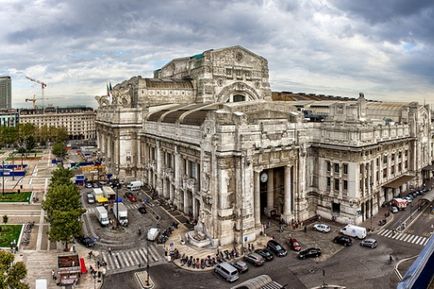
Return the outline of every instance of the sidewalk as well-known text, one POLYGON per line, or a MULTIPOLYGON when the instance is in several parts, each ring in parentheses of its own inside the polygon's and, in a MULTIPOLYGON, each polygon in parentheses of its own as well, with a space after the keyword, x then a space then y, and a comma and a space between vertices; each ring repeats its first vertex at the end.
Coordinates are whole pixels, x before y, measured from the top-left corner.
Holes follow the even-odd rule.
MULTIPOLYGON (((49 250, 51 251, 42 250, 38 251, 34 250, 21 250, 16 256, 16 261, 23 261, 26 265, 28 272, 27 276, 25 280, 29 285, 31 289, 35 287, 35 279, 46 279, 48 283, 48 288, 52 289, 65 288, 57 285, 51 274, 51 270, 57 270, 57 256, 62 253, 66 253, 61 250, 49 250)), ((90 272, 90 266, 97 270, 95 258, 89 259, 88 256, 90 249, 78 244, 74 244, 76 251, 80 258, 84 258, 88 272, 81 275, 79 283, 71 288, 78 289, 91 289, 93 288, 98 289, 102 287, 103 282, 98 282, 98 278, 94 279, 90 272)), ((101 267, 99 271, 103 271, 101 267)))
MULTIPOLYGON (((176 229, 166 243, 164 247, 167 253, 172 248, 172 250, 177 249, 182 257, 183 253, 187 256, 193 256, 194 259, 199 258, 199 260, 207 258, 208 256, 212 257, 216 257, 217 249, 221 252, 225 250, 231 251, 234 248, 232 244, 224 246, 220 246, 217 248, 199 248, 189 244, 182 244, 180 240, 185 239, 185 234, 189 231, 187 227, 183 225, 179 225, 178 229, 176 229), (171 248, 171 244, 174 246, 171 248)), ((213 269, 213 267, 207 267, 203 269, 198 269, 190 267, 186 265, 182 265, 180 259, 177 259, 172 262, 179 267, 191 271, 209 271, 213 269)), ((256 241, 253 242, 255 248, 261 248, 266 246, 266 244, 270 238, 265 236, 259 236, 256 241)))
POLYGON ((372 234, 380 230, 389 224, 394 218, 394 214, 390 213, 390 210, 388 206, 384 207, 380 207, 378 213, 374 216, 371 218, 364 221, 360 226, 364 227, 371 230, 372 234), (387 223, 381 226, 378 224, 380 220, 384 220, 385 218, 387 223), (387 213, 388 217, 385 217, 387 213))

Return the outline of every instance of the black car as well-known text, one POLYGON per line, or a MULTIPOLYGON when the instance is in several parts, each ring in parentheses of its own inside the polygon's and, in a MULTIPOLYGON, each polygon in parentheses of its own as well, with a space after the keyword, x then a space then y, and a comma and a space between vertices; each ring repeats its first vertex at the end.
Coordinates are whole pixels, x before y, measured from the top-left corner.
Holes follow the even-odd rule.
POLYGON ((319 248, 312 248, 314 247, 303 250, 298 253, 298 258, 301 259, 316 257, 319 257, 321 254, 321 249, 319 248))
POLYGON ((147 212, 146 207, 144 206, 142 206, 138 208, 138 211, 142 214, 148 213, 147 212))
POLYGON ((351 246, 352 244, 352 240, 348 236, 344 236, 340 235, 341 236, 336 236, 333 240, 334 243, 340 244, 346 246, 351 246))
POLYGON ((83 245, 87 247, 94 247, 96 244, 96 239, 91 237, 86 236, 82 236, 77 238, 77 240, 83 245))
POLYGON ((272 254, 269 249, 263 248, 265 249, 256 249, 255 252, 256 253, 263 257, 266 261, 270 261, 273 260, 274 256, 272 254))
POLYGON ((287 250, 280 244, 277 241, 273 240, 269 240, 267 244, 267 249, 268 249, 272 252, 277 256, 279 257, 283 257, 287 255, 287 250))

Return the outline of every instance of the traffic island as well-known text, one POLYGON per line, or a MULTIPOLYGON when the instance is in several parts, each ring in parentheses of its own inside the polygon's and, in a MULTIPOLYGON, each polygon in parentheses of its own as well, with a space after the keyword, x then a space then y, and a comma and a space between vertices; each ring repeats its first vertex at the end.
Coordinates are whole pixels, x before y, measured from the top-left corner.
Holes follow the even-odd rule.
POLYGON ((155 287, 155 285, 153 281, 150 277, 148 279, 148 275, 147 271, 140 271, 142 272, 137 272, 136 271, 135 276, 137 280, 140 285, 140 288, 147 289, 151 289, 155 287))

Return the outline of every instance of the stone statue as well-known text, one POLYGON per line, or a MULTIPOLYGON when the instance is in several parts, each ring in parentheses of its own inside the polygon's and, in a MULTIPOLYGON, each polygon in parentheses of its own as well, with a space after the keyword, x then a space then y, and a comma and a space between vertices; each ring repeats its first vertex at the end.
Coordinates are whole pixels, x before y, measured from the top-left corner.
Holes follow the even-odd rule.
POLYGON ((194 227, 194 233, 193 238, 196 240, 201 241, 206 239, 205 229, 204 222, 204 214, 205 213, 201 212, 201 216, 198 221, 196 225, 194 227))
POLYGON ((110 102, 108 98, 108 96, 95 96, 96 101, 98 102, 100 108, 101 107, 106 106, 110 104, 110 102))

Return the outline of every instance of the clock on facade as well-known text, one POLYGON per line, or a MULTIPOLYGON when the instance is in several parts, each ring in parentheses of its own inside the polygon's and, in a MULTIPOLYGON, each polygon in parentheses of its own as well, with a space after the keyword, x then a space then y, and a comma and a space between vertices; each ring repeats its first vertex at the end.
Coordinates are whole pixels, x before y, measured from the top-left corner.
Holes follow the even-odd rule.
POLYGON ((268 174, 265 172, 263 172, 260 176, 261 183, 262 182, 264 183, 267 182, 268 178, 268 174))

